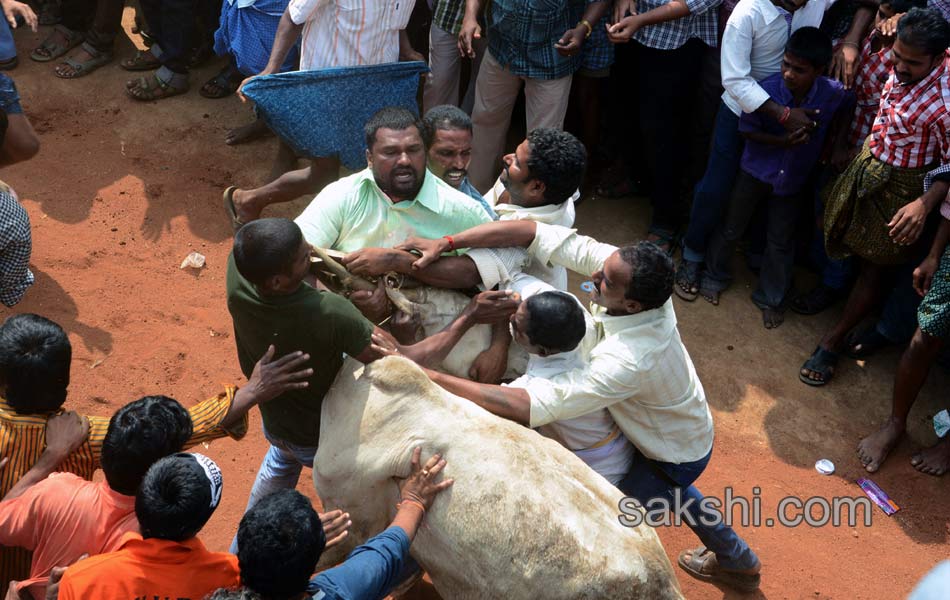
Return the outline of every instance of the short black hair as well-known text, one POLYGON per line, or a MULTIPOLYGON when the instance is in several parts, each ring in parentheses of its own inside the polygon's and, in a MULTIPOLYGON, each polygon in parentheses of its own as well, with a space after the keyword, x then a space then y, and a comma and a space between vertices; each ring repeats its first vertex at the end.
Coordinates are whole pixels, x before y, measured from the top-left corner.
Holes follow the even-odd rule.
POLYGON ((439 105, 428 110, 423 117, 423 139, 427 148, 431 147, 435 137, 435 132, 441 130, 454 131, 459 130, 473 132, 473 124, 470 116, 458 107, 451 105, 439 105))
POLYGON ((238 532, 238 555, 242 584, 270 600, 281 600, 294 597, 304 591, 326 544, 326 538, 319 518, 308 499, 295 490, 285 489, 266 496, 254 505, 242 518, 238 532))
POLYGON ((154 538, 173 541, 182 541, 195 537, 214 512, 212 491, 206 474, 193 454, 179 453, 161 459, 150 467, 136 495, 135 510, 143 539, 154 538))
POLYGON ((71 345, 65 331, 56 323, 39 315, 26 313, 12 316, 0 328, 0 378, 6 386, 5 399, 16 412, 23 414, 47 413, 56 411, 64 404, 70 379, 71 345))
POLYGON ((192 420, 187 410, 174 399, 164 396, 146 396, 123 407, 112 416, 102 445, 101 463, 104 474, 111 489, 123 495, 134 495, 150 466, 160 459, 180 451, 193 433, 192 420))
POLYGON ((237 269, 242 276, 253 284, 260 286, 270 277, 288 273, 292 267, 304 238, 302 232, 297 224, 290 220, 282 218, 256 219, 241 227, 235 235, 233 253, 237 269))
POLYGON ((889 5, 895 14, 905 13, 916 7, 919 8, 927 8, 927 0, 881 0, 879 5, 889 5))
POLYGON ((528 297, 526 301, 529 318, 526 334, 531 343, 556 352, 567 352, 575 349, 586 333, 586 323, 583 309, 575 298, 564 292, 556 291, 548 291, 528 297))
POLYGON ((931 56, 937 56, 945 52, 950 44, 950 25, 938 10, 931 8, 913 8, 899 19, 897 26, 897 38, 904 44, 913 47, 922 49, 931 56))
POLYGON ((545 185, 544 199, 549 203, 553 204, 565 201, 581 186, 586 168, 586 151, 583 144, 573 135, 561 130, 550 128, 537 128, 529 133, 527 137, 529 152, 527 167, 531 179, 537 179, 545 185))
POLYGON ((675 271, 673 262, 668 253, 652 242, 641 241, 637 243, 625 246, 619 249, 620 258, 631 268, 631 277, 626 289, 625 298, 639 303, 644 311, 662 306, 670 297, 672 293, 675 271))
POLYGON ((398 107, 385 107, 376 112, 367 122, 364 127, 364 132, 367 148, 371 149, 375 143, 378 130, 384 128, 399 131, 412 127, 416 128, 420 136, 424 138, 424 127, 419 118, 406 108, 398 107))
POLYGON ((785 50, 786 53, 806 61, 816 69, 823 70, 831 61, 833 54, 832 40, 827 34, 816 27, 802 27, 792 33, 788 40, 785 50))

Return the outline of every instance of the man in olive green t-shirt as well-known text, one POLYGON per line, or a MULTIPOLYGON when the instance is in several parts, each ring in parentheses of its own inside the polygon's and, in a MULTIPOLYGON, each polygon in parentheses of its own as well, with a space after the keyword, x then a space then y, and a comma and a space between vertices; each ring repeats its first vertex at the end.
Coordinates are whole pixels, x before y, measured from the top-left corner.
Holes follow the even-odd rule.
MULTIPOLYGON (((343 362, 345 353, 367 363, 377 357, 370 348, 374 326, 346 299, 338 295, 317 290, 304 282, 310 267, 310 248, 296 224, 284 219, 264 219, 245 226, 237 233, 227 269, 227 303, 232 317, 239 360, 243 372, 249 374, 259 350, 274 344, 277 357, 297 350, 310 355, 311 375, 304 384, 275 398, 270 406, 261 406, 265 436, 271 445, 262 463, 250 495, 248 510, 261 498, 280 489, 294 488, 304 465, 312 466, 320 430, 321 403, 343 362)), ((231 550, 236 553, 236 539, 231 550)))
MULTIPOLYGON (((264 434, 270 445, 251 490, 248 509, 261 498, 277 490, 295 487, 303 466, 312 466, 319 438, 322 401, 343 363, 345 354, 367 364, 379 356, 372 348, 371 336, 375 333, 395 343, 391 336, 368 321, 353 304, 339 295, 315 289, 305 282, 310 266, 310 247, 297 224, 286 219, 260 219, 247 224, 237 232, 227 270, 227 302, 233 323, 239 360, 243 372, 249 376, 257 359, 273 344, 278 358, 289 352, 300 351, 310 355, 311 376, 293 389, 260 406, 263 419, 264 434)), ((515 310, 517 301, 505 297, 506 292, 486 292, 475 299, 459 318, 439 333, 411 346, 399 346, 400 352, 419 363, 431 365, 440 362, 451 348, 473 324, 496 321, 515 310)), ((236 553, 236 540, 230 550, 236 553)))

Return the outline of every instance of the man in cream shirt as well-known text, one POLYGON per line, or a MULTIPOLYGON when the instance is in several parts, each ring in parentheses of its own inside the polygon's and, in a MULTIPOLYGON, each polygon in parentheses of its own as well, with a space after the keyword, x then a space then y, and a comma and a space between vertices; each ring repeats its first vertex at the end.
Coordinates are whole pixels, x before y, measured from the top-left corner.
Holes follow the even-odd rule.
MULTIPOLYGON (((576 233, 573 229, 525 221, 487 223, 453 236, 454 248, 523 246, 541 264, 557 264, 591 278, 594 284, 591 313, 598 329, 597 341, 585 366, 545 378, 533 378, 525 388, 486 385, 432 373, 433 380, 457 395, 465 397, 493 413, 535 428, 606 408, 622 432, 638 451, 619 489, 648 507, 655 498, 673 505, 673 499, 680 496, 685 520, 705 545, 681 553, 678 564, 692 576, 749 591, 758 587, 760 564, 756 555, 731 527, 722 524, 708 525, 699 505, 704 496, 692 484, 703 472, 712 454, 713 424, 703 388, 679 334, 671 299, 674 272, 671 258, 656 245, 646 242, 619 248, 576 233)), ((410 239, 402 248, 419 250, 423 253, 416 266, 422 268, 448 250, 448 239, 433 240, 410 239)))

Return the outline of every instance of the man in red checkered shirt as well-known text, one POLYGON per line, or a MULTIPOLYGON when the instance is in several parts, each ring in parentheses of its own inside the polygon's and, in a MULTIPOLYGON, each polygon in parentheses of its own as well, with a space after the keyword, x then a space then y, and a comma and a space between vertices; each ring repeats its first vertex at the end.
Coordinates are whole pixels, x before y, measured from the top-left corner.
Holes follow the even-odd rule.
POLYGON ((849 132, 848 141, 849 160, 860 150, 871 131, 880 103, 881 94, 891 73, 892 64, 890 60, 892 37, 886 37, 878 31, 877 25, 899 13, 905 13, 912 8, 926 6, 926 0, 881 0, 875 20, 875 26, 862 44, 860 64, 854 82, 856 101, 853 121, 849 132))
POLYGON ((950 82, 947 65, 947 49, 950 44, 950 24, 934 9, 913 8, 900 19, 890 58, 892 66, 871 131, 862 149, 827 192, 824 217, 825 244, 829 257, 836 258, 855 256, 861 270, 839 321, 822 339, 812 355, 802 366, 799 376, 801 381, 812 386, 824 385, 831 379, 846 337, 878 303, 884 291, 883 279, 892 266, 904 264, 911 258, 929 213, 941 202, 950 187, 945 181, 937 181, 927 192, 923 191, 924 176, 937 164, 950 162, 950 82))

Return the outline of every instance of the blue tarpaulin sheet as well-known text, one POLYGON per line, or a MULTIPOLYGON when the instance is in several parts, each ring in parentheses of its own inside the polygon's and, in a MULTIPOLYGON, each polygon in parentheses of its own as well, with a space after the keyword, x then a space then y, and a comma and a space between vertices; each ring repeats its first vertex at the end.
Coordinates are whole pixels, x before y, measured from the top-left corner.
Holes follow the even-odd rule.
POLYGON ((334 68, 276 74, 255 78, 244 87, 243 93, 255 103, 258 113, 272 130, 299 153, 311 157, 338 157, 344 166, 353 171, 366 167, 364 125, 375 112, 387 106, 404 107, 418 115, 417 96, 420 75, 429 69, 424 62, 415 61, 365 66, 334 68))

